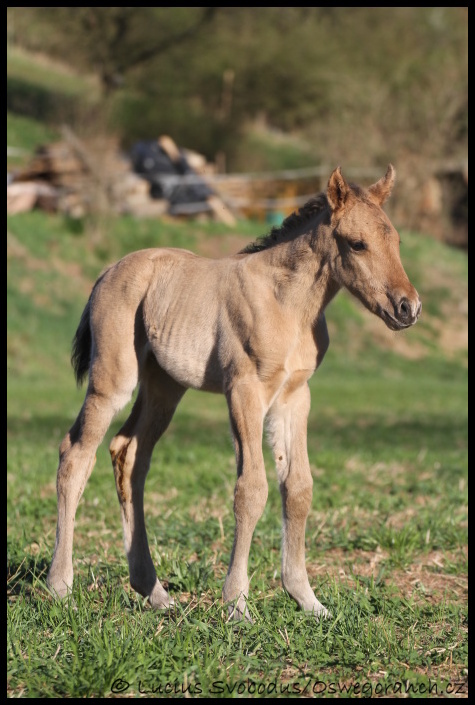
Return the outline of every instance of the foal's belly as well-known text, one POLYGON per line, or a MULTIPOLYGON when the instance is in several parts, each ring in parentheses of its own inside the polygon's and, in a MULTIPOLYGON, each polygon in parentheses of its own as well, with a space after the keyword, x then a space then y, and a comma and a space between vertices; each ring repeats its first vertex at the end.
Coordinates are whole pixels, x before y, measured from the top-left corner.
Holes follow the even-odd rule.
POLYGON ((183 387, 218 393, 223 391, 223 376, 216 359, 216 355, 212 345, 207 345, 205 340, 198 339, 191 341, 177 339, 173 341, 163 340, 160 335, 151 340, 151 347, 159 365, 164 370, 183 387))

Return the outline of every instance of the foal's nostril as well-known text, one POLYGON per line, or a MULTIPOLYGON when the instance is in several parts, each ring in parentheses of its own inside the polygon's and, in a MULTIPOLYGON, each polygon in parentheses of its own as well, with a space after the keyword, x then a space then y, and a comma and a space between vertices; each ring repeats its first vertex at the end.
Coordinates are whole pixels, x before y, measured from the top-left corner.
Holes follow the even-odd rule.
POLYGON ((414 303, 414 311, 412 305, 409 299, 403 296, 396 307, 396 315, 399 320, 404 323, 408 323, 415 322, 419 316, 421 311, 422 305, 419 299, 416 306, 414 303))
POLYGON ((404 296, 399 302, 397 306, 396 313, 399 320, 403 322, 407 322, 413 319, 412 307, 410 301, 404 296))

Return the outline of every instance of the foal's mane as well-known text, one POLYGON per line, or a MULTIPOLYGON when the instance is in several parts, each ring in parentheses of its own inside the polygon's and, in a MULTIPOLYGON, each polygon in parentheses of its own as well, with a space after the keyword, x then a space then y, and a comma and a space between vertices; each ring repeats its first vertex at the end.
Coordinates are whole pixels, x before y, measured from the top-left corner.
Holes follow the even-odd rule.
POLYGON ((292 213, 285 219, 280 227, 274 226, 268 234, 259 238, 242 249, 238 254, 248 254, 258 252, 269 248, 277 244, 291 239, 302 232, 301 227, 327 209, 328 205, 327 197, 325 192, 321 192, 309 200, 300 208, 292 213))

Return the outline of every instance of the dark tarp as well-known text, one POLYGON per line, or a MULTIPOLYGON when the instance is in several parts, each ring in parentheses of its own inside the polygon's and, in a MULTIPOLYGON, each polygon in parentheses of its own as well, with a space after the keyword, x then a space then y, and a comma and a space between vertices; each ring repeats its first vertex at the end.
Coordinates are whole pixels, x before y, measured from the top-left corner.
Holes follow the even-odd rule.
POLYGON ((165 150, 155 141, 140 141, 134 145, 131 151, 132 166, 135 172, 150 183, 150 194, 152 198, 169 200, 171 214, 183 212, 181 207, 185 204, 196 204, 196 211, 208 209, 207 198, 213 194, 212 189, 200 178, 189 164, 181 150, 177 159, 172 160, 165 150), (184 176, 190 175, 195 177, 193 183, 177 184, 172 180, 167 180, 167 176, 184 176))

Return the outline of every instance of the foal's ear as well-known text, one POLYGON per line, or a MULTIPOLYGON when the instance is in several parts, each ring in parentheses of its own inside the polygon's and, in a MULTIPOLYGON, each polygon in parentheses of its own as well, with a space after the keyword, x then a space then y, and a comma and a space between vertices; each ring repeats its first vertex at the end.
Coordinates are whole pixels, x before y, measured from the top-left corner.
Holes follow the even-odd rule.
POLYGON ((368 188, 369 193, 377 203, 379 205, 383 205, 384 203, 389 197, 391 193, 395 182, 396 172, 391 162, 388 166, 386 173, 380 180, 368 188))
POLYGON ((332 210, 336 211, 343 206, 350 191, 350 187, 341 173, 341 168, 339 165, 332 173, 329 180, 327 188, 327 198, 332 210))

